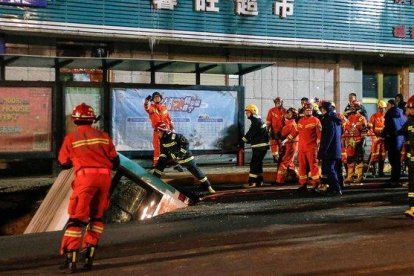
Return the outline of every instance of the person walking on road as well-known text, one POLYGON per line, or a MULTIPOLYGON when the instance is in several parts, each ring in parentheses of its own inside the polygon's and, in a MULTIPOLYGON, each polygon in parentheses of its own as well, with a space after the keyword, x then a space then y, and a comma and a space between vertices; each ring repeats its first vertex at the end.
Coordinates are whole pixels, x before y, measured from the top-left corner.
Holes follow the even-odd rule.
POLYGON ((321 107, 322 118, 321 121, 322 128, 320 145, 317 158, 322 161, 322 180, 326 182, 329 186, 328 193, 332 195, 342 195, 340 180, 339 179, 337 167, 339 162, 341 162, 341 143, 342 121, 333 110, 333 108, 330 102, 322 102, 321 107))
POLYGON ((161 151, 158 161, 152 174, 160 178, 168 162, 172 160, 174 162, 186 167, 189 172, 198 179, 203 187, 210 193, 215 193, 215 191, 212 187, 206 175, 199 169, 189 148, 189 143, 187 139, 184 135, 177 133, 173 132, 165 123, 159 122, 155 127, 155 131, 160 139, 161 151))
POLYGON ((71 274, 77 270, 76 264, 78 262, 80 250, 84 253, 85 258, 84 269, 91 269, 99 239, 104 229, 102 218, 105 211, 109 203, 109 193, 111 182, 111 171, 119 166, 119 158, 114 145, 108 134, 93 128, 91 126, 96 119, 94 109, 90 106, 83 103, 75 107, 72 113, 72 119, 77 126, 76 131, 68 134, 65 138, 62 146, 59 152, 58 162, 63 169, 74 168, 75 175, 75 179, 72 184, 72 192, 68 207, 69 219, 65 227, 60 250, 60 254, 65 256, 65 264, 60 268, 67 269, 71 274), (86 228, 83 235, 82 232, 83 228, 86 228))
POLYGON ((269 135, 267 126, 259 115, 259 112, 257 106, 253 104, 246 105, 245 112, 246 116, 251 122, 249 129, 246 134, 242 138, 242 142, 237 146, 244 147, 244 143, 247 143, 251 144, 252 152, 252 157, 250 163, 250 169, 248 183, 243 185, 244 188, 252 188, 257 186, 261 186, 263 182, 263 160, 269 148, 269 135))

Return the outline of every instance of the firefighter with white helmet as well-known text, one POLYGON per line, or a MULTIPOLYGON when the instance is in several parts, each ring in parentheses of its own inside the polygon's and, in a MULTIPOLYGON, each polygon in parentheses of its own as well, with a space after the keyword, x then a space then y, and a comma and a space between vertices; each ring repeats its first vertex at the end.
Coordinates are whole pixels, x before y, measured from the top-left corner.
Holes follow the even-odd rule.
POLYGON ((252 152, 252 157, 250 163, 250 169, 248 183, 242 187, 249 188, 255 187, 261 185, 263 181, 263 160, 266 154, 269 147, 269 138, 268 129, 266 125, 259 115, 259 112, 257 106, 253 104, 250 104, 245 107, 245 112, 246 116, 251 122, 249 129, 246 134, 242 138, 242 142, 239 143, 239 147, 243 147, 244 143, 248 143, 251 144, 252 152))
POLYGON ((170 160, 183 166, 194 176, 198 179, 203 187, 210 193, 215 193, 215 191, 212 187, 206 175, 199 169, 189 148, 189 142, 185 136, 181 134, 173 132, 168 125, 163 122, 160 122, 155 125, 155 131, 159 137, 160 141, 161 149, 159 159, 154 169, 153 174, 158 177, 161 177, 162 173, 170 160))
POLYGON ((59 152, 58 161, 63 170, 73 167, 75 172, 75 178, 72 186, 73 190, 70 199, 68 208, 69 218, 65 228, 62 240, 60 253, 65 256, 65 263, 61 268, 66 269, 71 273, 76 272, 79 252, 83 248, 85 257, 84 269, 92 269, 92 264, 99 238, 103 231, 104 227, 102 219, 109 202, 109 193, 111 182, 111 170, 115 168, 119 165, 119 158, 111 139, 107 133, 95 129, 91 126, 97 118, 92 107, 83 103, 74 108, 72 115, 72 119, 77 126, 76 131, 68 134, 65 138, 62 146, 59 152))

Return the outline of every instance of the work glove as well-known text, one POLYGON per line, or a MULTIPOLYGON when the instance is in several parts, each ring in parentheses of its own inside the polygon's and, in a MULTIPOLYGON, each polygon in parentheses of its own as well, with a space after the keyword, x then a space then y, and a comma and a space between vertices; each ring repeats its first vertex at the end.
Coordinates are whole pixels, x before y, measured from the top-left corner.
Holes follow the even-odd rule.
POLYGON ((150 101, 152 97, 153 96, 149 95, 145 98, 146 101, 150 101))

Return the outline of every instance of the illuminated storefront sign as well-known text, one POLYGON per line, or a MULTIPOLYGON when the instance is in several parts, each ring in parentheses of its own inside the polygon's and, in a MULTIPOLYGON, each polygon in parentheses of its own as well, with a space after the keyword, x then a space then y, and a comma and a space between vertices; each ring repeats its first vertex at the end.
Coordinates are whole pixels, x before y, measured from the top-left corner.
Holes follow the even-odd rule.
POLYGON ((14 5, 23 6, 42 7, 47 7, 47 0, 0 0, 0 4, 7 5, 14 5))
POLYGON ((35 87, 2 87, 0 90, 0 152, 22 152, 45 151, 51 151, 51 138, 52 120, 51 116, 52 104, 52 92, 51 88, 35 87))

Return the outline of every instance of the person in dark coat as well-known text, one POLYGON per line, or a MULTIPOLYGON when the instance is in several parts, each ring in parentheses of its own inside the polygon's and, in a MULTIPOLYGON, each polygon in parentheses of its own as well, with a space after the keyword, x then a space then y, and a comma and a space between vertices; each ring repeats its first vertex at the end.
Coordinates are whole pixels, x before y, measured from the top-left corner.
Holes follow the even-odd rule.
POLYGON ((405 102, 402 94, 400 93, 395 96, 395 102, 396 104, 400 109, 405 110, 406 104, 406 102, 405 102))
POLYGON ((242 138, 242 142, 239 143, 239 147, 244 147, 244 143, 250 143, 252 150, 252 155, 250 163, 250 167, 248 183, 243 185, 244 188, 251 188, 263 185, 263 160, 269 148, 269 133, 267 127, 265 123, 259 115, 259 112, 257 106, 253 104, 246 105, 245 112, 246 116, 251 122, 249 129, 246 134, 242 138))
POLYGON ((385 115, 385 126, 382 134, 385 139, 385 147, 388 152, 388 159, 392 168, 390 181, 393 186, 398 184, 401 174, 401 164, 400 155, 404 141, 404 136, 397 132, 402 129, 406 121, 406 118, 404 114, 402 109, 398 108, 398 107, 393 99, 388 101, 387 107, 387 111, 385 115))
MULTIPOLYGON (((348 97, 349 101, 349 102, 345 108, 344 113, 344 114, 347 118, 349 114, 352 113, 351 108, 352 110, 353 102, 357 101, 357 99, 356 94, 352 92, 353 93, 350 93, 348 97)), ((358 112, 362 114, 367 120, 368 118, 367 112, 365 108, 362 104, 361 104, 360 104, 358 112)))
MULTIPOLYGON (((404 215, 410 218, 414 218, 414 147, 409 147, 407 156, 408 158, 408 167, 409 173, 408 180, 409 178, 408 193, 408 200, 409 208, 405 211, 404 215)), ((409 143, 409 145, 414 145, 414 96, 411 96, 408 101, 406 107, 406 113, 408 118, 403 128, 398 132, 404 135, 406 139, 409 143)))
POLYGON ((321 107, 322 117, 321 122, 322 128, 321 139, 318 154, 318 159, 322 161, 322 175, 324 176, 325 180, 329 186, 328 194, 335 195, 341 195, 342 193, 338 175, 337 165, 341 160, 341 126, 342 122, 334 111, 330 102, 322 102, 321 107))

